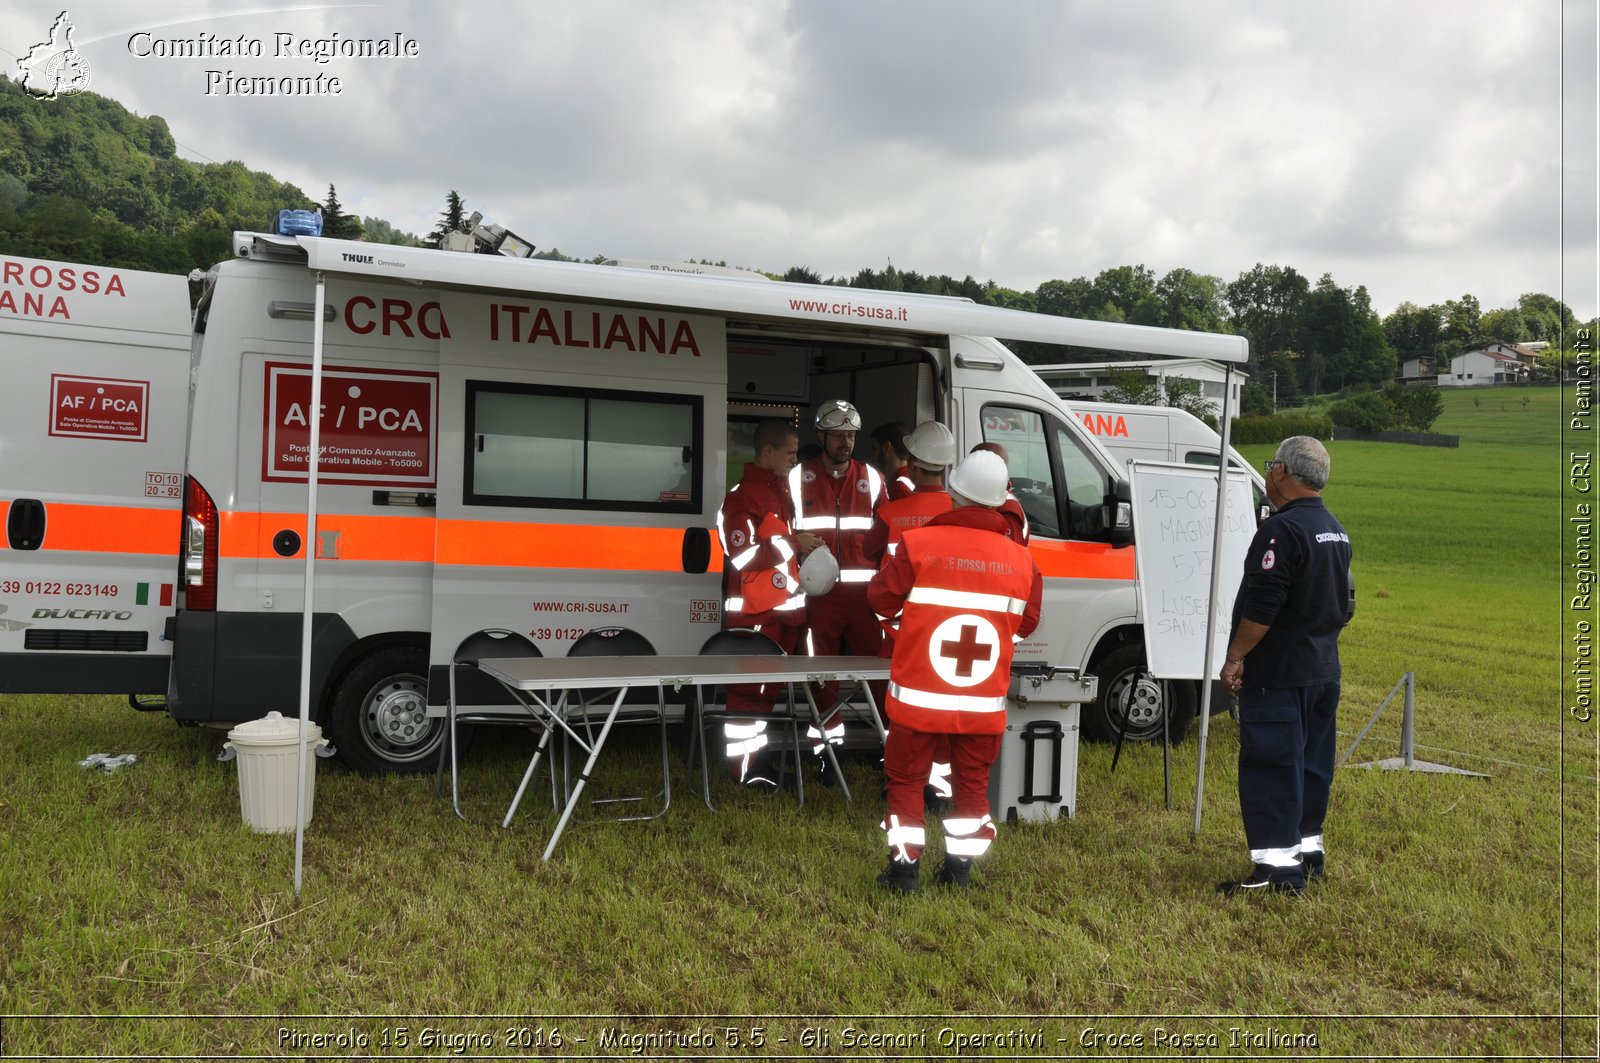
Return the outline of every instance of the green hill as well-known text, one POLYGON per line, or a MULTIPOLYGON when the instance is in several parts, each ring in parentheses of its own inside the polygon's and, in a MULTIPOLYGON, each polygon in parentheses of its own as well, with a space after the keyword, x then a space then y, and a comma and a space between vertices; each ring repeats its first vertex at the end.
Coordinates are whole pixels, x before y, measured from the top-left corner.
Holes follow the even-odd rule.
POLYGON ((137 116, 112 99, 90 93, 63 96, 43 107, 14 82, 0 75, 0 249, 13 254, 174 273, 207 267, 228 255, 231 231, 262 228, 283 207, 310 207, 316 204, 302 189, 246 167, 242 162, 196 163, 177 157, 175 141, 163 118, 137 116))

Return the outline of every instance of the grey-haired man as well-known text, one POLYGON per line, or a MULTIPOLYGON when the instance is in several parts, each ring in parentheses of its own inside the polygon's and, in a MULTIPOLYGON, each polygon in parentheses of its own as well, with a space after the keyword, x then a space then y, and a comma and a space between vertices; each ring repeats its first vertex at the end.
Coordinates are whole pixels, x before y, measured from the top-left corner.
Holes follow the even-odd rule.
POLYGON ((1353 611, 1350 570, 1352 551, 1349 535, 1324 505, 1320 494, 1328 479, 1330 460, 1324 445, 1310 436, 1286 438, 1265 466, 1267 496, 1278 511, 1259 528, 1250 547, 1233 612, 1232 634, 1219 680, 1240 699, 1239 790, 1242 818, 1254 868, 1244 879, 1219 883, 1218 890, 1230 896, 1246 892, 1302 892, 1308 880, 1321 879, 1326 866, 1322 834, 1334 768, 1335 726, 1341 676, 1337 642, 1353 611))

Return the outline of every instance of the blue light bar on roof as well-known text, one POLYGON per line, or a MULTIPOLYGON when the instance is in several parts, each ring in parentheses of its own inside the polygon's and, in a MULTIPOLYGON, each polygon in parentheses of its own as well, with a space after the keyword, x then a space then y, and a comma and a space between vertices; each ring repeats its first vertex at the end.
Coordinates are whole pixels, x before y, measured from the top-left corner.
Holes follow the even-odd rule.
POLYGON ((321 236, 323 229, 323 218, 320 208, 315 210, 293 209, 279 210, 277 222, 277 234, 287 236, 321 236))

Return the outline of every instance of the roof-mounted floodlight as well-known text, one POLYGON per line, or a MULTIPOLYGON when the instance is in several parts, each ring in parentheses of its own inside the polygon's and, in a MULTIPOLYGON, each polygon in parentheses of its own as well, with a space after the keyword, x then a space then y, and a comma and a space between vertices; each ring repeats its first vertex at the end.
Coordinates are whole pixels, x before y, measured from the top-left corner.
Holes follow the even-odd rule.
POLYGON ((496 250, 500 255, 517 258, 528 258, 535 252, 535 246, 519 237, 509 231, 505 231, 499 245, 496 250))
POLYGON ((460 232, 470 237, 474 246, 467 246, 465 240, 446 241, 446 248, 452 250, 469 250, 481 253, 496 253, 506 257, 521 258, 532 257, 536 246, 501 226, 493 224, 482 224, 482 213, 475 211, 460 223, 460 232))

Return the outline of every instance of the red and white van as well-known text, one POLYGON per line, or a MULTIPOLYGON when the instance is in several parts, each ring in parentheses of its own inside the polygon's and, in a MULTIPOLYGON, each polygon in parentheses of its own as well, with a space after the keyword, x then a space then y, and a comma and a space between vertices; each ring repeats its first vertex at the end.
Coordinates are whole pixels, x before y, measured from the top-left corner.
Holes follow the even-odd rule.
POLYGON ((0 258, 0 510, 7 531, 0 553, 0 690, 157 693, 165 690, 171 652, 164 628, 175 607, 190 339, 188 285, 183 277, 4 256, 0 258))
MULTIPOLYGON (((115 646, 71 657, 0 630, 0 690, 67 690, 60 665, 70 660, 80 688, 167 693, 167 711, 182 723, 227 724, 297 707, 305 549, 317 558, 312 669, 315 710, 346 761, 361 770, 423 770, 438 754, 444 667, 460 640, 482 627, 514 627, 555 657, 591 627, 634 627, 662 653, 693 653, 722 622, 714 514, 761 418, 791 417, 808 439, 812 412, 826 398, 850 399, 868 424, 936 418, 949 425, 963 450, 986 438, 1005 441, 1047 589, 1043 624, 1016 655, 1089 676, 1139 642, 1125 469, 999 337, 1162 355, 1243 361, 1243 338, 1058 318, 934 297, 241 232, 232 257, 206 275, 181 376, 189 395, 180 435, 68 454, 49 429, 48 374, 40 367, 4 400, 36 412, 0 422, 0 447, 22 447, 54 472, 41 479, 2 474, 0 506, 35 498, 46 512, 38 558, 54 558, 61 583, 89 568, 93 552, 53 541, 57 507, 70 505, 66 483, 100 474, 182 473, 182 539, 170 498, 153 534, 173 543, 162 568, 176 592, 155 638, 172 656, 159 686, 129 683, 115 646), (320 416, 319 519, 306 534, 307 450, 311 416, 320 416), (322 409, 308 408, 315 317, 323 327, 322 409)), ((155 371, 123 372, 123 347, 63 342, 35 357, 53 373, 155 382, 155 371)), ((131 623, 85 612, 48 619, 92 647, 131 623)), ((0 592, 1 620, 36 609, 33 597, 0 592)), ((35 560, 10 543, 0 554, 0 580, 35 560)))

